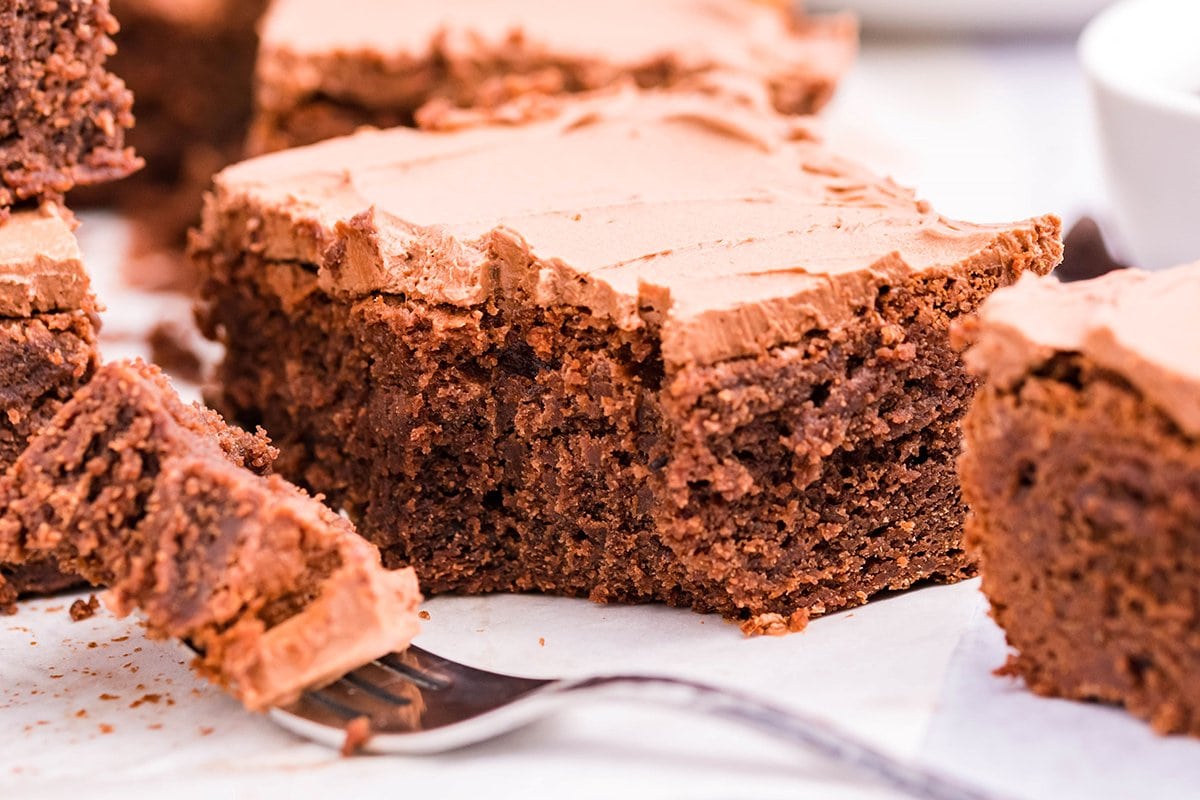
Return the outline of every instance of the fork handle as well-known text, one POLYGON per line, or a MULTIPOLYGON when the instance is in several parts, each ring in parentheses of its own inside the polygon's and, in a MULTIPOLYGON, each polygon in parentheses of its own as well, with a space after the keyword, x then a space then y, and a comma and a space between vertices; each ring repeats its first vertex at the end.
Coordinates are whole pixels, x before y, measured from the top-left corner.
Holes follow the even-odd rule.
POLYGON ((953 778, 892 756, 862 739, 823 720, 780 707, 748 694, 682 679, 651 676, 616 675, 565 681, 556 686, 557 693, 575 694, 599 692, 609 696, 617 693, 629 699, 674 707, 741 724, 779 739, 785 739, 836 762, 872 775, 883 783, 912 797, 927 800, 1002 800, 998 796, 964 784, 953 778))

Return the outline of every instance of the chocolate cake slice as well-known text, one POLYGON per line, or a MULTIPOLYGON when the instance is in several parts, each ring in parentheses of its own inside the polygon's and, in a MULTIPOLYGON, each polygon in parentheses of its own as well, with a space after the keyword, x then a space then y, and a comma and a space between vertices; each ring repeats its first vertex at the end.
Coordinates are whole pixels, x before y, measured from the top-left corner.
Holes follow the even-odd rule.
POLYGON ((808 18, 790 4, 744 0, 615 0, 584 5, 556 0, 527 0, 499 3, 488 0, 452 0, 445 2, 366 0, 273 0, 263 23, 256 81, 256 118, 248 147, 253 154, 311 143, 369 126, 382 128, 441 118, 447 108, 491 109, 523 95, 554 95, 602 89, 627 80, 646 88, 748 85, 769 95, 776 108, 788 114, 809 114, 825 104, 856 53, 857 27, 850 17, 808 18))
POLYGON ((1200 290, 1200 265, 1157 274, 1125 271, 1075 285, 1028 279, 990 299, 976 322, 964 328, 967 363, 985 382, 965 422, 966 451, 961 464, 963 489, 971 508, 967 539, 981 560, 984 590, 1014 652, 1005 669, 1040 694, 1119 703, 1161 731, 1200 735, 1200 487, 1200 290))
POLYGON ((254 710, 292 701, 305 688, 331 680, 386 653, 404 648, 415 633, 419 594, 412 571, 387 572, 382 568, 378 551, 355 533, 352 524, 278 476, 264 476, 275 454, 264 436, 229 427, 212 411, 183 404, 157 369, 135 361, 106 364, 29 446, 0 485, 4 509, 0 522, 0 558, 18 562, 49 552, 94 583, 110 587, 106 602, 118 615, 140 610, 152 635, 184 638, 200 651, 196 666, 254 710))
POLYGON ((430 592, 542 591, 612 601, 665 601, 744 619, 749 630, 776 630, 924 579, 955 580, 974 571, 961 546, 962 505, 955 473, 960 417, 975 387, 948 341, 948 326, 1026 270, 1046 273, 1061 259, 1060 222, 1049 217, 1003 226, 947 221, 897 185, 831 153, 778 115, 707 97, 632 93, 575 104, 550 122, 437 133, 404 129, 366 133, 247 161, 219 174, 193 252, 204 275, 201 325, 227 346, 219 401, 237 420, 266 427, 282 448, 281 471, 348 510, 390 565, 412 564, 430 592))
POLYGON ((107 70, 105 62, 114 49, 111 37, 118 27, 106 0, 3 0, 0 5, 0 83, 4 88, 0 95, 0 220, 14 203, 29 200, 61 200, 62 195, 76 185, 90 185, 124 177, 139 168, 141 162, 124 143, 125 131, 133 124, 131 96, 121 81, 107 70))
MULTIPOLYGON (((0 474, 14 462, 34 435, 93 373, 97 363, 95 304, 69 217, 52 204, 37 210, 18 211, 0 224, 0 474)), ((14 610, 13 602, 21 595, 51 593, 80 584, 78 577, 63 574, 52 561, 17 566, 0 561, 0 612, 14 610)))

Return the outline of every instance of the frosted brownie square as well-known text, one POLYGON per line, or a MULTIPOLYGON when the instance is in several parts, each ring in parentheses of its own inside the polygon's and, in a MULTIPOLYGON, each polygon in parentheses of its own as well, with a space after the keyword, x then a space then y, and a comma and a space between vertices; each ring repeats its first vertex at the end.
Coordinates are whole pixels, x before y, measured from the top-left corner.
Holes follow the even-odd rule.
POLYGON ((1127 271, 1071 285, 1027 279, 989 299, 976 323, 965 328, 967 365, 985 382, 965 422, 966 450, 962 463, 962 488, 970 504, 969 542, 981 560, 984 590, 1014 652, 1006 668, 1040 694, 1120 703, 1161 731, 1200 735, 1200 520, 1200 348, 1200 265, 1158 274, 1127 271))
POLYGON ((252 154, 306 144, 352 132, 362 126, 387 127, 412 124, 423 115, 435 118, 448 108, 490 109, 522 95, 555 95, 601 89, 629 80, 643 87, 676 88, 742 80, 769 95, 777 109, 790 114, 811 113, 825 104, 856 53, 857 29, 851 17, 809 18, 791 4, 733 0, 617 0, 583 5, 552 0, 497 3, 486 0, 438 2, 370 0, 273 0, 263 22, 256 80, 256 117, 249 145, 252 154))
POLYGON ((107 604, 120 615, 139 609, 152 636, 185 638, 201 652, 195 666, 254 710, 291 702, 306 688, 327 682, 384 654, 405 648, 416 631, 420 596, 411 570, 388 572, 381 567, 379 552, 355 533, 352 524, 277 476, 266 476, 275 454, 264 436, 229 427, 211 410, 183 404, 158 369, 136 361, 106 364, 33 441, 0 484, 0 558, 19 561, 49 553, 96 584, 107 586, 107 604))
POLYGON ((785 117, 710 98, 633 93, 574 104, 552 121, 435 133, 403 129, 366 133, 247 161, 219 174, 193 251, 204 280, 199 316, 208 333, 227 345, 219 403, 246 425, 264 424, 282 449, 281 470, 349 511, 390 564, 412 564, 431 592, 542 591, 613 601, 664 601, 742 618, 750 629, 777 628, 927 579, 956 580, 974 569, 960 544, 963 513, 955 471, 960 417, 975 387, 948 341, 948 326, 1026 270, 1045 274, 1061 259, 1060 224, 1052 216, 1003 226, 947 221, 903 189, 805 138, 785 117))
POLYGON ((90 185, 124 177, 140 167, 140 161, 124 143, 125 131, 134 123, 131 111, 132 97, 120 80, 108 71, 105 61, 114 49, 111 37, 118 27, 106 0, 63 0, 57 3, 40 0, 8 0, 0 5, 0 79, 4 88, 0 102, 0 220, 12 205, 24 201, 58 200, 75 185, 90 185))
MULTIPOLYGON (((40 209, 19 211, 0 224, 0 475, 24 450, 29 440, 92 375, 98 360, 96 349, 96 306, 73 232, 73 221, 55 206, 49 204, 40 209)), ((12 610, 12 602, 21 594, 54 592, 80 583, 78 578, 62 574, 51 561, 19 567, 0 561, 0 610, 12 610)))

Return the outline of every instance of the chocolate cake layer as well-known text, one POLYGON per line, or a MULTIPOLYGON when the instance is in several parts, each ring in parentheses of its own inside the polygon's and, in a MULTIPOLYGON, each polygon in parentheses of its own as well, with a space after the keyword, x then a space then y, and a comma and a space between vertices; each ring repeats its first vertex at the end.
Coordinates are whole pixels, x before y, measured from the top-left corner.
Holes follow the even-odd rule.
POLYGON ((960 416, 974 386, 948 342, 948 325, 1023 271, 1048 272, 1061 257, 1058 220, 1047 218, 1001 227, 944 220, 908 192, 804 138, 782 117, 713 98, 633 94, 577 104, 550 122, 432 134, 403 129, 355 136, 250 161, 219 174, 194 255, 206 277, 199 314, 207 331, 227 345, 220 400, 239 420, 266 426, 282 447, 281 470, 349 510, 389 564, 413 564, 429 591, 537 590, 611 600, 661 600, 758 622, 773 614, 799 624, 807 615, 863 602, 875 593, 930 578, 955 580, 973 569, 960 547, 961 506, 954 469, 960 416))
POLYGON ((467 0, 437 3, 357 0, 332 4, 317 0, 274 0, 264 20, 256 80, 256 118, 248 147, 253 154, 306 144, 349 133, 365 125, 383 128, 410 124, 426 115, 436 119, 448 108, 490 109, 523 95, 553 95, 602 89, 627 80, 643 87, 746 89, 767 94, 776 108, 788 114, 812 113, 825 104, 856 53, 857 27, 849 17, 807 18, 781 4, 736 0, 620 0, 586 5, 541 0, 501 3, 467 0))
POLYGON ((1024 281, 986 304, 978 322, 963 331, 972 344, 967 363, 986 381, 966 420, 966 451, 961 464, 963 489, 971 508, 968 543, 980 555, 984 590, 1014 652, 1005 668, 1040 694, 1122 704, 1162 732, 1200 733, 1200 593, 1200 360, 1194 345, 1200 338, 1194 312, 1200 297, 1199 266, 1159 275, 1129 272, 1069 286, 1050 281, 1024 281))
POLYGON ((105 602, 119 615, 140 610, 152 635, 184 638, 200 651, 196 666, 254 710, 292 701, 305 688, 328 681, 383 654, 404 648, 416 631, 416 606, 420 598, 411 570, 389 573, 381 567, 378 551, 355 533, 351 524, 308 495, 276 476, 263 477, 275 455, 262 432, 253 435, 227 425, 212 411, 183 404, 160 372, 139 362, 116 362, 103 367, 30 445, 0 486, 5 511, 0 519, 0 558, 18 562, 50 552, 94 583, 110 587, 105 602))
POLYGON ((105 62, 114 49, 111 37, 118 27, 106 0, 62 0, 56 3, 39 0, 3 0, 0 4, 0 53, 5 54, 0 68, 4 89, 0 97, 0 220, 13 204, 25 201, 61 200, 62 195, 77 185, 91 185, 124 177, 137 169, 141 162, 124 143, 125 131, 133 124, 131 95, 120 80, 108 71, 105 62))
MULTIPOLYGON (((49 204, 38 210, 16 212, 0 225, 0 475, 18 458, 29 440, 92 375, 97 364, 95 303, 72 229, 73 222, 55 206, 49 204)), ((12 611, 19 595, 54 593, 81 584, 80 578, 63 574, 52 561, 20 566, 4 564, 0 558, 0 611, 12 611)))

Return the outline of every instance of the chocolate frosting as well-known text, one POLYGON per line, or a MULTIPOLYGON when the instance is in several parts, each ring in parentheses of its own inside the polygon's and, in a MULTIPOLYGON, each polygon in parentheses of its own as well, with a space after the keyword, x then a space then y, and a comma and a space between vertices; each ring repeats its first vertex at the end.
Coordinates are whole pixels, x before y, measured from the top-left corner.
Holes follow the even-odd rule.
POLYGON ((994 293, 982 307, 970 350, 964 355, 969 368, 993 383, 1008 388, 1059 353, 1080 353, 1103 367, 1120 374, 1171 417, 1187 434, 1200 437, 1200 325, 1195 314, 1200 305, 1200 263, 1161 273, 1124 270, 1090 281, 1062 284, 1052 279, 1023 278, 1012 287, 994 293))
POLYGON ((714 362, 797 341, 807 332, 846 322, 884 286, 923 272, 955 275, 1004 263, 1045 273, 1061 260, 1060 222, 1051 216, 1010 225, 977 225, 947 220, 898 185, 832 153, 787 119, 732 100, 698 95, 624 93, 572 102, 553 120, 515 127, 493 126, 438 133, 403 129, 364 133, 244 162, 218 174, 205 225, 208 236, 238 229, 267 260, 304 262, 317 267, 323 289, 343 296, 390 293, 468 308, 494 297, 520 297, 540 304, 581 306, 627 330, 661 320, 662 350, 668 365, 714 362))
POLYGON ((90 295, 89 280, 82 263, 82 256, 73 232, 74 219, 51 203, 39 209, 17 212, 0 225, 0 317, 23 318, 33 314, 81 309, 90 295))
MULTIPOLYGON (((857 51, 857 24, 848 16, 812 19, 799 16, 787 3, 744 0, 608 0, 584 5, 563 0, 442 0, 436 3, 423 0, 275 0, 261 24, 260 70, 279 59, 287 71, 263 82, 273 91, 297 98, 326 91, 331 77, 320 67, 321 59, 349 55, 384 68, 429 63, 451 75, 470 81, 476 64, 495 58, 526 66, 571 62, 626 74, 652 70, 667 62, 680 74, 733 72, 784 83, 794 76, 828 75, 833 81, 847 69, 857 51)), ((361 74, 359 83, 338 83, 337 94, 342 100, 364 100, 360 93, 387 91, 361 74)), ((395 81, 391 92, 404 97, 412 88, 403 81, 395 81)), ((280 98, 259 97, 267 106, 281 105, 280 98)))

